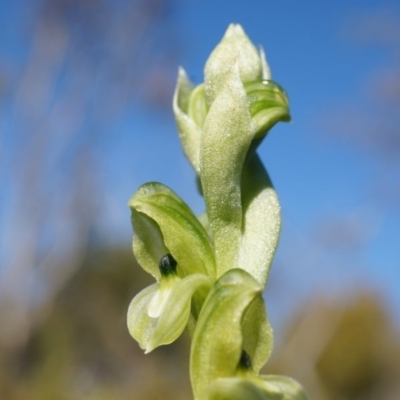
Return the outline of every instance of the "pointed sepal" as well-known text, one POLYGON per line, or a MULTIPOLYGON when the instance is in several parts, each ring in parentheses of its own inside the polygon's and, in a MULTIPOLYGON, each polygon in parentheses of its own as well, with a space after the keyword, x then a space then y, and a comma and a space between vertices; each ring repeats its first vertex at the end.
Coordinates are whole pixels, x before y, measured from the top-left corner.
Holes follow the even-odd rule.
POLYGON ((204 93, 204 86, 202 85, 203 89, 195 89, 189 80, 184 70, 180 67, 178 74, 178 78, 173 100, 173 109, 181 143, 185 154, 198 175, 200 171, 199 158, 201 134, 202 132, 201 128, 203 124, 207 110, 205 100, 204 94, 202 99, 202 92, 204 93))

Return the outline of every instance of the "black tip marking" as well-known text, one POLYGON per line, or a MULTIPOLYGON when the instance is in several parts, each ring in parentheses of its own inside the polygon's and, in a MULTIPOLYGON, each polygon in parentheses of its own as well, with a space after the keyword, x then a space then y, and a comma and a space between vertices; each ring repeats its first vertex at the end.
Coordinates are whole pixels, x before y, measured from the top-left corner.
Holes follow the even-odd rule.
POLYGON ((168 253, 162 257, 159 263, 159 266, 161 274, 165 276, 176 272, 176 268, 177 264, 176 260, 172 257, 172 255, 168 253))
POLYGON ((247 369, 251 369, 252 367, 251 359, 249 355, 248 355, 246 351, 242 350, 241 356, 239 362, 239 367, 242 368, 247 369))

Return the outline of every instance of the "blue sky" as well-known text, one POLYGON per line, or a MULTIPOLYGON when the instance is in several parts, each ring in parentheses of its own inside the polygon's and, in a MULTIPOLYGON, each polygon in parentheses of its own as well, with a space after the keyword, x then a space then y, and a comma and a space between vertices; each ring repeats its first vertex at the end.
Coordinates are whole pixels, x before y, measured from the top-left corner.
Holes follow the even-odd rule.
MULTIPOLYGON (((383 71, 393 66, 392 43, 369 43, 364 21, 389 15, 400 15, 400 6, 380 1, 327 2, 313 1, 284 1, 280 2, 258 1, 182 1, 178 2, 175 19, 180 32, 184 32, 182 53, 179 61, 194 82, 202 82, 202 68, 210 52, 219 41, 230 22, 240 23, 254 43, 263 45, 275 79, 286 89, 289 95, 293 120, 292 124, 281 124, 272 130, 260 151, 281 199, 283 214, 283 227, 281 241, 271 278, 271 302, 286 311, 296 307, 299 297, 306 300, 316 294, 332 296, 366 288, 379 292, 395 314, 400 306, 400 296, 397 285, 400 275, 399 208, 386 206, 369 195, 373 179, 377 179, 384 157, 354 141, 352 132, 345 132, 343 118, 354 109, 361 110, 361 124, 366 123, 364 114, 374 107, 366 93, 367 84, 383 71)), ((127 197, 140 183, 150 180, 159 180, 173 187, 199 213, 202 209, 202 203, 195 190, 192 173, 179 148, 172 116, 165 116, 157 121, 152 120, 151 115, 143 111, 131 118, 147 133, 136 141, 130 177, 117 189, 127 197), (151 143, 152 155, 147 152, 147 139, 151 143)), ((389 168, 399 173, 399 165, 394 162, 389 168)), ((372 23, 372 29, 379 29, 380 25, 372 23)), ((119 210, 121 220, 125 210, 119 210)))
MULTIPOLYGON (((194 82, 201 83, 204 63, 230 23, 240 23, 252 41, 264 47, 273 77, 289 94, 293 123, 276 125, 260 148, 260 153, 278 192, 282 207, 283 223, 281 240, 266 294, 273 320, 281 321, 279 315, 288 316, 297 305, 317 294, 329 297, 351 293, 366 287, 378 292, 400 321, 400 292, 397 287, 400 276, 400 247, 398 243, 400 221, 399 154, 400 121, 396 111, 400 105, 400 6, 397 2, 364 0, 327 2, 306 0, 301 1, 231 0, 175 0, 171 16, 179 47, 174 68, 182 65, 194 82)), ((97 218, 98 235, 104 240, 129 245, 131 238, 130 215, 126 203, 135 190, 146 181, 159 181, 169 185, 199 213, 203 210, 202 200, 196 191, 193 173, 181 151, 172 114, 148 109, 137 99, 120 122, 108 127, 109 132, 97 155, 100 162, 101 191, 95 195, 101 198, 102 209, 97 218)), ((0 51, 3 59, 10 55, 23 66, 26 49, 14 25, 30 17, 29 1, 2 2, 0 15, 3 32, 0 51)), ((160 25, 158 35, 152 45, 161 48, 164 25, 160 25)), ((9 115, 0 119, 0 126, 7 129, 9 115)))

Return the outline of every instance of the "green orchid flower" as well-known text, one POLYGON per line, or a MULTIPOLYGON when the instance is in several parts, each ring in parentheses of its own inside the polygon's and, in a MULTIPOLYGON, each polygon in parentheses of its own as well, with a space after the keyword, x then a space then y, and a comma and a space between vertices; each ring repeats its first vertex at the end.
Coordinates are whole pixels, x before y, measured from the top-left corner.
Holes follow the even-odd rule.
POLYGON ((206 276, 202 274, 194 274, 182 279, 177 276, 175 268, 177 263, 169 253, 161 259, 160 264, 161 278, 159 282, 152 285, 140 292, 132 301, 128 310, 128 328, 130 333, 138 342, 141 348, 147 353, 159 346, 171 343, 179 337, 187 325, 191 311, 191 299, 196 291, 208 291, 210 286, 210 279, 206 276))
POLYGON ((261 295, 263 288, 251 275, 241 269, 232 269, 219 278, 213 286, 203 306, 197 322, 193 337, 190 371, 195 400, 207 399, 206 393, 209 385, 219 378, 231 377, 240 374, 240 359, 244 351, 252 361, 255 371, 259 371, 269 357, 272 349, 272 330, 268 321, 261 295))
POLYGON ((205 302, 199 317, 194 334, 191 357, 191 377, 195 400, 221 400, 226 399, 235 400, 254 399, 307 400, 305 392, 297 382, 287 377, 271 375, 263 376, 259 374, 260 369, 267 361, 272 351, 273 341, 272 329, 268 321, 263 300, 261 296, 263 288, 251 275, 241 269, 234 269, 225 273, 213 286, 205 302))
POLYGON ((211 285, 215 271, 212 245, 203 227, 187 205, 170 189, 160 183, 149 183, 142 186, 128 202, 132 212, 132 222, 135 232, 133 243, 134 254, 142 267, 156 278, 157 282, 139 293, 132 301, 128 311, 128 327, 131 334, 147 353, 159 346, 170 343, 177 339, 187 325, 191 312, 196 317, 211 285))
POLYGON ((208 389, 207 396, 207 400, 245 400, 249 399, 254 400, 308 400, 307 395, 303 388, 294 380, 285 376, 269 375, 245 379, 238 377, 223 378, 213 382, 208 389))
POLYGON ((298 383, 286 377, 260 375, 260 369, 267 361, 272 351, 273 337, 262 296, 279 238, 281 221, 279 201, 268 174, 257 153, 257 148, 270 130, 278 121, 290 121, 288 98, 284 90, 272 79, 263 49, 257 50, 239 25, 232 24, 219 44, 206 62, 204 73, 204 83, 196 86, 191 83, 183 69, 179 69, 177 85, 173 100, 173 108, 183 150, 196 173, 200 191, 204 198, 206 211, 198 218, 171 189, 159 183, 149 183, 142 186, 129 201, 134 231, 133 250, 139 264, 157 281, 135 296, 128 309, 128 329, 147 354, 158 346, 172 343, 188 325, 192 338, 190 373, 195 400, 254 399, 307 400, 306 394, 298 383))

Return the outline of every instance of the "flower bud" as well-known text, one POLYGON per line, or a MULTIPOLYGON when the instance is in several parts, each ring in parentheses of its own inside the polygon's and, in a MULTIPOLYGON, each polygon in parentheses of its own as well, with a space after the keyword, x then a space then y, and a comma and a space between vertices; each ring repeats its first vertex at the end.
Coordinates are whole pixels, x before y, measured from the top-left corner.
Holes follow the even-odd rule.
POLYGON ((210 105, 224 85, 226 79, 231 72, 233 66, 237 62, 241 81, 245 83, 263 78, 264 68, 263 62, 257 49, 249 39, 240 25, 234 24, 230 24, 223 38, 216 48, 212 52, 206 63, 204 71, 206 92, 208 101, 210 105))

